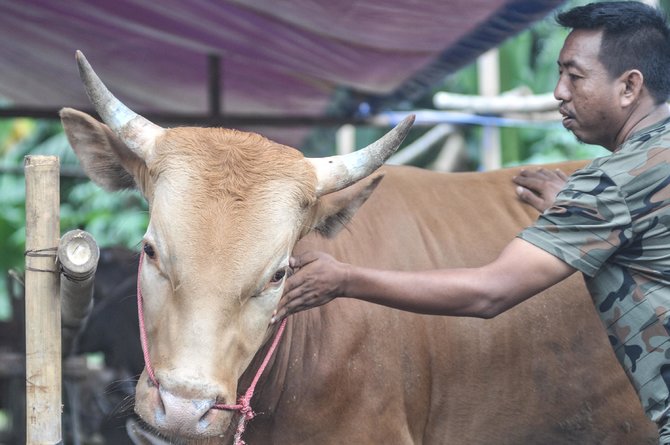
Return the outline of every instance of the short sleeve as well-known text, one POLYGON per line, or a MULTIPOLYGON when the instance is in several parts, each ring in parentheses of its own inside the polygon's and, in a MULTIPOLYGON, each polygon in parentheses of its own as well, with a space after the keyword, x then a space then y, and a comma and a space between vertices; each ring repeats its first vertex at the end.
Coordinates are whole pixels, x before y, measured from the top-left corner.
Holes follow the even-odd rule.
POLYGON ((554 206, 546 210, 538 219, 535 224, 519 234, 519 238, 531 243, 559 258, 578 270, 589 276, 593 276, 608 259, 621 247, 630 231, 631 215, 624 195, 614 181, 600 169, 593 168, 579 171, 571 176, 565 188, 558 194, 554 206))

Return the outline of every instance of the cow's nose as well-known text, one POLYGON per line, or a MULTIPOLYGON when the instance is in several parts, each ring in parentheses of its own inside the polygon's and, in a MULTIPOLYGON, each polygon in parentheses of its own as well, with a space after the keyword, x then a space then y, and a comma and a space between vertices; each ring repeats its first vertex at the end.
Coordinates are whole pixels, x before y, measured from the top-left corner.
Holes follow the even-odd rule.
POLYGON ((207 434, 210 426, 214 423, 220 414, 220 410, 214 409, 215 399, 201 399, 197 400, 181 398, 173 394, 169 391, 160 386, 158 390, 160 400, 155 409, 155 415, 156 427, 189 436, 207 434))

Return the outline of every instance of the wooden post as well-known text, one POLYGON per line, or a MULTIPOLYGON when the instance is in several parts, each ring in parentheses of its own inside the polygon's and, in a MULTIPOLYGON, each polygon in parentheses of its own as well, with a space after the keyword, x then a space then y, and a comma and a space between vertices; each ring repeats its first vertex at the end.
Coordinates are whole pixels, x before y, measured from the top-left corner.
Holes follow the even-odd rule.
POLYGON ((355 149, 356 129, 354 125, 349 124, 345 124, 338 129, 336 133, 336 151, 337 155, 342 155, 352 153, 355 149))
POLYGON ((64 357, 69 355, 75 345, 75 340, 86 321, 93 305, 93 285, 99 257, 99 248, 94 238, 87 232, 80 230, 73 230, 64 234, 61 238, 58 250, 58 258, 61 269, 60 291, 61 299, 62 343, 62 351, 64 357))
MULTIPOLYGON (((493 48, 478 58, 478 73, 479 91, 482 96, 495 96, 500 93, 499 55, 498 48, 493 48)), ((491 170, 500 169, 502 162, 500 128, 492 126, 484 126, 483 130, 482 143, 480 151, 480 162, 483 170, 491 170)))
POLYGON ((26 352, 26 403, 27 445, 62 444, 61 418, 62 410, 61 381, 61 356, 59 274, 56 258, 60 230, 59 223, 59 159, 54 156, 27 156, 24 163, 26 186, 26 252, 25 256, 26 352))

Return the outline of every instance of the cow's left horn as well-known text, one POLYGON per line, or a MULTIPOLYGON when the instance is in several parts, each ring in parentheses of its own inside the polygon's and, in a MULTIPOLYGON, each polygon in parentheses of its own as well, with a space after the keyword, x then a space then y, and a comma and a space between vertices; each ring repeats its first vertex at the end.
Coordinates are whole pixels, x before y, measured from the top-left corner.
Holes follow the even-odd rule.
POLYGON ((132 111, 113 95, 101 81, 81 51, 76 51, 76 58, 80 74, 88 96, 101 118, 130 149, 141 158, 147 160, 150 154, 155 139, 165 130, 132 111))
POLYGON ((408 133, 415 119, 414 114, 408 116, 380 139, 362 149, 349 154, 322 158, 310 158, 306 159, 314 166, 317 177, 317 183, 316 194, 320 196, 340 190, 352 184, 369 175, 383 164, 398 148, 408 133))

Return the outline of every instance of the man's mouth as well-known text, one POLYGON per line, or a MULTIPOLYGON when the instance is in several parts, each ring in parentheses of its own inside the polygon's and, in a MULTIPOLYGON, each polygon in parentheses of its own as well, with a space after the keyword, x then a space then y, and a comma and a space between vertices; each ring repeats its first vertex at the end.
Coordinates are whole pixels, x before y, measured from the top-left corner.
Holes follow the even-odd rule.
POLYGON ((563 118, 562 120, 563 126, 567 128, 574 120, 574 116, 566 110, 560 107, 559 111, 563 118))

